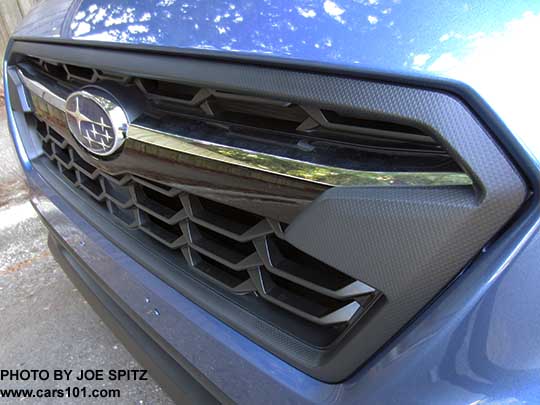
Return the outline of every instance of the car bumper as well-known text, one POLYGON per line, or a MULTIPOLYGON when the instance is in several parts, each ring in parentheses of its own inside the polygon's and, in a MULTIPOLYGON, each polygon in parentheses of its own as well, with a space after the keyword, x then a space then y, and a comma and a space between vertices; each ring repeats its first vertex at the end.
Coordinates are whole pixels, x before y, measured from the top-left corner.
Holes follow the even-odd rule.
MULTIPOLYGON (((186 370, 179 365, 158 343, 158 339, 139 325, 117 302, 118 298, 95 278, 95 273, 71 250, 69 245, 56 233, 54 229, 50 228, 48 240, 48 246, 54 258, 94 310, 138 361, 142 365, 149 370, 153 377, 169 394, 177 402, 214 403, 214 398, 207 389, 186 370)), ((206 380, 206 387, 210 384, 206 380)))

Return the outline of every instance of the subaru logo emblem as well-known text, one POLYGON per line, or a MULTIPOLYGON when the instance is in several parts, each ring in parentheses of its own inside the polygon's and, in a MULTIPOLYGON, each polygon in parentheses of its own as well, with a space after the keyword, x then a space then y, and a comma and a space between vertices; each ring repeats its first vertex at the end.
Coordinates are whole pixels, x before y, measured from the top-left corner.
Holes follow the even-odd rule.
POLYGON ((109 156, 116 152, 122 145, 126 137, 128 125, 128 120, 125 112, 106 92, 99 89, 91 89, 79 91, 73 93, 67 98, 65 112, 68 125, 71 132, 80 145, 93 154, 101 156, 109 156))

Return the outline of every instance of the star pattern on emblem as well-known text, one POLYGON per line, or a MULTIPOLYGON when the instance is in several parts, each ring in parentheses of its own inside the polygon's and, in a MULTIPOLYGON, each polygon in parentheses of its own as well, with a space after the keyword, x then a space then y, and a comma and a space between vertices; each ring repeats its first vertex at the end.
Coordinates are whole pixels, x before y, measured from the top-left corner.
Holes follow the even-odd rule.
POLYGON ((103 106, 93 99, 84 95, 75 93, 67 99, 65 112, 69 127, 76 139, 91 152, 104 154, 113 148, 115 144, 115 134, 110 117, 103 106))

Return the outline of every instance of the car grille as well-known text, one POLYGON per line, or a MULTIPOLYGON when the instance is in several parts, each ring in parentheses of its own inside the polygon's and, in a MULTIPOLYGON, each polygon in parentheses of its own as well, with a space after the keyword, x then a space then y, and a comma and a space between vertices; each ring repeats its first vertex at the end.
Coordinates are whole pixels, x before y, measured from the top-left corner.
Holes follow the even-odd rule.
MULTIPOLYGON (((200 193, 195 194, 156 180, 156 175, 150 179, 125 170, 122 175, 114 176, 87 162, 53 126, 62 124, 62 112, 32 95, 33 101, 40 112, 35 117, 44 152, 57 170, 74 186, 87 194, 124 226, 140 231, 171 250, 181 252, 192 271, 233 294, 250 294, 303 320, 326 329, 331 326, 334 338, 360 317, 382 296, 381 292, 296 249, 282 238, 287 224, 302 208, 296 209, 292 215, 280 212, 244 210, 200 193)), ((423 183, 431 175, 445 183, 446 178, 469 181, 445 150, 424 130, 412 126, 354 116, 325 108, 234 93, 203 87, 138 77, 131 77, 70 64, 50 62, 44 59, 30 59, 18 65, 25 71, 53 81, 51 85, 64 87, 66 94, 89 84, 111 83, 136 89, 145 101, 145 117, 138 119, 153 128, 182 128, 194 136, 206 135, 202 142, 230 142, 228 146, 241 146, 281 155, 285 162, 293 159, 323 166, 300 168, 302 180, 315 180, 308 201, 333 183, 346 185, 360 178, 349 178, 351 170, 375 170, 372 181, 378 183, 385 178, 378 173, 386 169, 390 177, 400 170, 406 177, 396 179, 397 185, 403 179, 412 186, 407 174, 422 171, 423 183)), ((219 177, 214 177, 208 188, 219 185, 219 177)), ((281 173, 291 175, 295 171, 288 168, 281 173)))
POLYGON ((34 109, 29 126, 34 126, 51 167, 73 187, 97 203, 102 211, 127 228, 146 236, 171 251, 183 255, 188 271, 233 295, 251 297, 275 310, 260 309, 252 300, 248 307, 274 324, 305 342, 317 346, 327 347, 353 325, 383 296, 382 292, 306 254, 286 241, 284 235, 287 226, 309 203, 330 186, 363 184, 425 186, 468 185, 470 180, 449 156, 446 150, 423 128, 341 112, 329 107, 300 104, 199 86, 126 75, 38 58, 26 58, 18 64, 23 78, 28 75, 65 96, 88 85, 105 85, 114 89, 129 88, 144 99, 144 112, 130 127, 128 143, 137 138, 134 131, 140 126, 183 136, 186 132, 197 141, 221 144, 226 148, 225 157, 233 157, 244 149, 263 152, 261 166, 246 160, 248 167, 243 177, 228 180, 241 198, 220 199, 228 190, 212 191, 221 186, 220 168, 216 169, 199 156, 190 162, 196 167, 189 175, 196 178, 203 172, 210 172, 206 186, 191 193, 190 188, 170 186, 176 181, 163 181, 163 147, 154 145, 158 158, 153 164, 159 169, 148 177, 141 175, 141 167, 135 162, 149 152, 144 145, 125 145, 115 162, 127 158, 127 163, 120 167, 121 175, 113 175, 91 159, 81 156, 65 124, 62 108, 39 94, 39 88, 30 91, 34 109), (262 177, 255 189, 258 196, 250 200, 241 186, 244 180, 261 177, 261 167, 263 172, 269 168, 282 176, 276 180, 262 177), (294 202, 291 207, 281 201, 277 208, 268 208, 268 202, 284 197, 294 202), (305 162, 307 166, 278 166, 290 161, 305 162), (256 200, 265 193, 267 202, 259 208, 256 200), (279 156, 278 165, 266 159, 268 155, 279 156), (249 209, 242 209, 247 199, 249 209), (285 185, 285 192, 278 191, 285 185))
POLYGON ((44 122, 37 120, 37 131, 42 143, 43 150, 56 170, 73 185, 86 193, 126 227, 138 229, 170 249, 180 250, 193 271, 209 279, 234 294, 255 294, 262 299, 308 321, 321 325, 346 324, 357 317, 381 295, 374 289, 301 252, 281 238, 285 224, 184 192, 178 189, 133 175, 111 176, 91 165, 81 158, 64 137, 44 122))
MULTIPOLYGON (((525 183, 495 140, 496 129, 486 125, 453 85, 417 82, 395 77, 381 78, 320 68, 239 59, 232 55, 191 55, 82 44, 55 44, 15 40, 6 60, 7 96, 16 130, 15 141, 23 145, 31 167, 30 180, 71 205, 89 224, 152 274, 224 323, 307 374, 333 384, 350 376, 452 281, 517 213, 527 194, 525 183), (127 117, 127 135, 110 156, 93 156, 68 128, 66 117, 67 100, 84 93, 90 96, 101 93, 114 109, 121 105, 127 117)), ((100 125, 98 115, 85 121, 100 125)))

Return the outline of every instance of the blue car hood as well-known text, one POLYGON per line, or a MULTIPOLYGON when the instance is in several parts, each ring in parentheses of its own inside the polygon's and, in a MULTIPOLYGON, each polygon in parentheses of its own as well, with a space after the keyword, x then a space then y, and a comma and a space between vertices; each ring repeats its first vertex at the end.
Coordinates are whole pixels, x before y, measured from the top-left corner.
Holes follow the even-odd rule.
POLYGON ((510 128, 536 156, 540 156, 540 132, 537 118, 540 89, 540 2, 535 0, 510 2, 501 0, 470 1, 342 0, 301 1, 275 0, 254 1, 136 0, 86 0, 80 1, 46 0, 29 14, 15 36, 54 38, 72 40, 159 46, 183 49, 244 54, 292 59, 306 62, 331 64, 365 71, 423 77, 445 78, 464 82, 480 94, 510 128))

